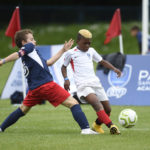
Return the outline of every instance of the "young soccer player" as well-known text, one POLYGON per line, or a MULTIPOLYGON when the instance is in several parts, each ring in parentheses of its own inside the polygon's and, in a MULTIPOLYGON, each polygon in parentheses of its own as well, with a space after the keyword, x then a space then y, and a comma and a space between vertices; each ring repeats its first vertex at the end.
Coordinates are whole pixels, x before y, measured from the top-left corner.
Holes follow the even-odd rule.
POLYGON ((28 29, 24 29, 17 32, 15 36, 15 40, 16 44, 20 50, 17 52, 15 52, 0 61, 0 66, 8 62, 13 61, 21 57, 25 69, 25 75, 27 79, 29 88, 29 90, 26 97, 23 101, 22 105, 16 110, 10 114, 0 126, 0 132, 4 132, 6 128, 7 128, 16 122, 19 118, 23 116, 35 105, 40 103, 44 100, 47 100, 55 107, 61 104, 69 108, 70 108, 71 111, 74 118, 79 125, 81 129, 81 134, 96 134, 96 132, 93 132, 89 127, 89 125, 85 115, 82 111, 77 101, 72 97, 70 95, 67 91, 54 82, 52 76, 49 71, 48 66, 50 66, 54 64, 61 56, 64 52, 71 48, 72 44, 73 44, 73 40, 70 40, 64 44, 63 48, 54 56, 48 60, 44 60, 39 53, 35 46, 36 46, 36 42, 34 39, 32 31, 28 29))
POLYGON ((91 32, 85 29, 83 29, 78 32, 77 39, 77 46, 66 52, 65 57, 64 63, 62 67, 62 72, 65 82, 64 81, 64 86, 67 91, 69 90, 70 82, 68 77, 67 76, 67 66, 71 63, 74 74, 75 83, 77 88, 77 94, 79 98, 84 98, 88 103, 92 105, 92 106, 96 112, 98 117, 96 121, 94 122, 92 126, 93 130, 100 133, 104 133, 104 131, 101 127, 102 123, 106 124, 107 127, 110 128, 110 133, 113 134, 120 134, 120 132, 118 128, 113 124, 109 117, 110 115, 111 110, 109 102, 106 94, 98 78, 95 74, 93 66, 93 60, 110 69, 117 73, 118 77, 122 76, 121 75, 121 71, 116 68, 108 62, 102 59, 102 57, 96 52, 94 48, 90 47, 92 36, 91 32))
MULTIPOLYGON (((141 32, 139 27, 135 25, 135 26, 132 27, 130 31, 131 35, 131 36, 136 37, 138 43, 139 49, 139 53, 142 54, 142 32, 141 32)), ((150 54, 150 37, 148 34, 148 49, 147 54, 150 54)))

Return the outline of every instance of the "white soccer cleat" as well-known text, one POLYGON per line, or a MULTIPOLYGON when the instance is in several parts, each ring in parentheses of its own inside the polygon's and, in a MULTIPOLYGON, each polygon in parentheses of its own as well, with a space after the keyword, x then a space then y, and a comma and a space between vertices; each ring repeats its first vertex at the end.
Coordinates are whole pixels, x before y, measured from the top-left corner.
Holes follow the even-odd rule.
POLYGON ((90 134, 100 134, 94 131, 89 128, 87 129, 83 129, 81 130, 81 134, 85 135, 90 134))

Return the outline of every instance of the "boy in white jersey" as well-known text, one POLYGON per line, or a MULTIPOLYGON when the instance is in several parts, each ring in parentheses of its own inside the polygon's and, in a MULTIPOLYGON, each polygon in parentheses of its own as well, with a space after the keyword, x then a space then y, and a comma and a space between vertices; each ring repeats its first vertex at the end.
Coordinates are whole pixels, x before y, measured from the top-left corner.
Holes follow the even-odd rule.
POLYGON ((110 115, 111 110, 107 95, 106 95, 105 91, 100 82, 98 78, 95 74, 93 66, 93 60, 98 63, 114 71, 118 76, 119 78, 121 75, 121 71, 116 68, 108 62, 102 59, 102 57, 98 54, 94 48, 90 47, 92 35, 88 30, 84 29, 83 29, 78 32, 77 41, 77 46, 70 50, 66 53, 64 63, 62 67, 62 72, 65 82, 64 81, 64 86, 67 91, 71 89, 69 89, 70 83, 69 79, 67 76, 67 66, 71 63, 72 68, 74 72, 74 78, 77 89, 77 94, 79 98, 84 98, 88 103, 92 105, 92 106, 96 112, 98 117, 96 121, 93 123, 92 128, 93 130, 98 132, 100 133, 104 133, 104 131, 101 127, 102 123, 106 124, 107 127, 110 128, 110 133, 113 134, 120 134, 120 132, 117 127, 113 124, 109 117, 110 115))

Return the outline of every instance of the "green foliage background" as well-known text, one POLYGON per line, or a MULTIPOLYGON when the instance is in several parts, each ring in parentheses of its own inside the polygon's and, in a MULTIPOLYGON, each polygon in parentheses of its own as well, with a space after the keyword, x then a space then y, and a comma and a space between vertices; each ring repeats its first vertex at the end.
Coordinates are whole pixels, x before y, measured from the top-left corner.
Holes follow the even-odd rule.
MULTIPOLYGON (((114 52, 118 52, 119 50, 119 42, 118 37, 114 38, 108 45, 103 45, 105 38, 105 34, 109 26, 109 23, 105 23, 101 22, 100 23, 88 24, 66 24, 68 25, 62 24, 63 25, 57 24, 44 24, 32 25, 34 24, 22 26, 24 27, 21 28, 29 28, 33 30, 34 31, 34 35, 38 45, 45 45, 60 44, 64 43, 64 41, 69 39, 72 38, 76 41, 76 35, 79 30, 84 28, 89 30, 93 33, 92 46, 101 54, 108 54, 114 52)), ((122 30, 123 40, 124 50, 125 54, 137 54, 138 52, 138 47, 136 39, 130 36, 130 30, 133 25, 137 25, 141 26, 139 22, 125 22, 127 23, 122 23, 122 30)), ((5 36, 5 31, 7 27, 7 25, 3 25, 1 29, 0 30, 0 42, 1 48, 0 53, 0 57, 4 57, 12 52, 17 50, 17 48, 12 48, 11 43, 11 38, 5 36)))

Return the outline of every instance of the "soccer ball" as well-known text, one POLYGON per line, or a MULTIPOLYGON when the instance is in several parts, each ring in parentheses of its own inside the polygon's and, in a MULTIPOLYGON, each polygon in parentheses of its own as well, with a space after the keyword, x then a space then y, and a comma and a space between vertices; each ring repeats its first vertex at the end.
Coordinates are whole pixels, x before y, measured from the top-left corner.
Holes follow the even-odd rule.
POLYGON ((130 128, 134 126, 135 126, 135 125, 137 121, 138 117, 135 111, 131 109, 125 109, 120 112, 122 113, 120 113, 118 118, 120 125, 126 128, 130 128))

